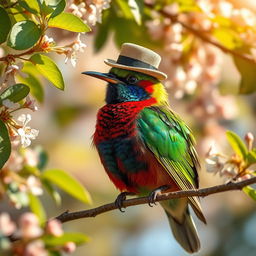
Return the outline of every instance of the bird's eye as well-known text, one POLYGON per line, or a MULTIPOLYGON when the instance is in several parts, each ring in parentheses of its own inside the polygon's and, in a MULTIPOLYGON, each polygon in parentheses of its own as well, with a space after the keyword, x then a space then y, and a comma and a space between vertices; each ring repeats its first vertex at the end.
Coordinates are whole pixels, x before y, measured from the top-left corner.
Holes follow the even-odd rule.
POLYGON ((129 84, 135 84, 138 80, 138 78, 134 76, 131 75, 127 77, 126 80, 129 84))

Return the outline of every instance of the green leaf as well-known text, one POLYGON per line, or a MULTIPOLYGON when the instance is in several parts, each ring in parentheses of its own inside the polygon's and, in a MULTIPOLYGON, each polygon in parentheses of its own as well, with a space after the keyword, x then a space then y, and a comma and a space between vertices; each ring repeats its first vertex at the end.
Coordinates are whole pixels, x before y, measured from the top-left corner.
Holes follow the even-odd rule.
POLYGON ((47 153, 46 150, 44 150, 41 146, 37 146, 34 150, 35 150, 38 156, 38 161, 37 168, 41 171, 45 168, 48 162, 48 160, 49 158, 47 153))
POLYGON ((37 167, 33 166, 32 166, 25 164, 22 169, 22 170, 19 171, 19 175, 21 176, 25 176, 23 177, 31 175, 37 176, 40 175, 40 172, 37 167))
POLYGON ((29 193, 29 205, 32 212, 38 217, 40 225, 44 224, 45 223, 47 218, 46 219, 46 214, 43 206, 40 200, 35 196, 31 193, 29 193))
POLYGON ((15 103, 23 99, 29 94, 30 90, 30 89, 27 85, 20 83, 14 85, 9 87, 1 93, 0 98, 0 106, 1 106, 4 100, 8 99, 13 102, 15 103))
POLYGON ((154 44, 150 38, 150 37, 147 30, 144 26, 138 26, 138 25, 134 20, 130 20, 122 18, 116 17, 115 18, 111 17, 112 22, 114 31, 115 32, 114 36, 114 40, 116 44, 120 47, 123 43, 128 42, 139 44, 144 41, 144 46, 149 48, 153 46, 154 44))
POLYGON ((234 30, 227 28, 219 27, 221 28, 215 28, 213 32, 213 36, 223 45, 229 49, 233 50, 234 49, 241 47, 243 45, 243 41, 242 40, 236 32, 234 32, 234 30))
POLYGON ((134 19, 138 25, 141 25, 141 16, 140 9, 141 5, 140 1, 136 0, 117 0, 115 1, 121 11, 124 18, 129 19, 134 19))
POLYGON ((256 190, 250 186, 247 186, 243 188, 243 192, 245 193, 254 200, 256 200, 256 190))
POLYGON ((40 7, 41 13, 42 14, 45 16, 49 15, 50 14, 54 11, 54 8, 49 5, 48 6, 44 0, 39 0, 40 7))
POLYGON ((256 152, 252 150, 248 152, 247 157, 248 164, 251 165, 256 163, 256 152))
POLYGON ((25 20, 16 23, 13 26, 8 37, 7 44, 10 47, 16 50, 24 50, 29 48, 36 44, 36 43, 39 39, 41 35, 41 30, 33 21, 29 20, 25 20))
POLYGON ((40 6, 37 0, 21 0, 23 1, 19 1, 19 4, 25 9, 29 12, 35 14, 41 13, 40 12, 40 6))
POLYGON ((97 25, 97 29, 96 34, 94 41, 94 50, 97 52, 99 52, 105 44, 108 38, 110 30, 110 18, 111 12, 108 10, 107 10, 103 12, 102 19, 102 23, 97 25))
POLYGON ((88 242, 89 240, 88 236, 85 235, 81 233, 64 233, 63 235, 58 237, 51 235, 47 235, 43 236, 43 240, 46 245, 47 246, 52 247, 65 245, 68 242, 73 242, 78 245, 88 242))
POLYGON ((0 119, 0 154, 0 169, 1 169, 9 158, 10 157, 11 149, 11 145, 9 136, 7 128, 4 122, 0 119))
POLYGON ((60 127, 64 127, 70 124, 84 112, 87 110, 87 106, 85 105, 75 105, 77 104, 67 105, 63 104, 63 105, 57 107, 53 114, 54 114, 54 118, 57 123, 60 127))
POLYGON ((0 44, 1 44, 6 41, 6 39, 11 28, 11 21, 9 17, 7 12, 6 12, 4 8, 0 7, 0 44))
POLYGON ((43 1, 47 4, 46 5, 50 6, 55 7, 59 4, 61 0, 45 0, 43 1))
POLYGON ((21 21, 28 20, 30 19, 29 14, 24 12, 24 10, 21 6, 17 5, 15 5, 15 7, 9 9, 9 12, 13 14, 8 17, 11 19, 11 23, 14 24, 21 21))
POLYGON ((132 14, 135 20, 138 25, 141 25, 141 14, 140 5, 140 1, 136 0, 129 0, 128 3, 129 6, 132 14))
POLYGON ((91 199, 90 195, 83 185, 69 174, 61 170, 56 169, 52 169, 46 171, 42 173, 42 179, 45 179, 56 185, 61 189, 79 200, 85 203, 91 203, 91 199))
POLYGON ((232 21, 228 18, 220 15, 215 15, 215 16, 211 18, 211 21, 218 24, 220 28, 221 27, 227 27, 225 28, 229 27, 229 29, 232 25, 232 21))
POLYGON ((0 237, 0 251, 1 255, 11 255, 7 252, 10 252, 11 244, 11 243, 8 237, 6 237, 2 235, 0 237))
POLYGON ((62 256, 61 252, 55 251, 48 251, 48 256, 62 256))
POLYGON ((122 13, 124 18, 129 19, 133 19, 133 15, 128 4, 128 1, 124 0, 117 0, 115 1, 118 6, 120 9, 122 13))
POLYGON ((40 80, 37 78, 41 75, 40 74, 34 65, 30 62, 26 62, 23 67, 22 72, 26 73, 27 75, 27 77, 23 77, 19 75, 17 77, 19 81, 29 86, 30 88, 30 92, 33 97, 35 97, 35 99, 41 103, 44 101, 44 92, 43 87, 40 80))
POLYGON ((44 93, 43 88, 41 83, 37 78, 37 77, 30 73, 26 72, 24 72, 28 75, 26 77, 18 76, 18 80, 23 83, 29 86, 31 94, 41 103, 44 101, 44 93))
POLYGON ((246 160, 247 155, 248 151, 245 144, 244 143, 240 138, 238 135, 231 131, 227 131, 226 134, 227 138, 229 142, 229 143, 237 155, 238 155, 245 160, 246 160))
POLYGON ((256 64, 249 62, 239 57, 235 56, 233 56, 233 59, 237 69, 239 72, 241 76, 239 93, 242 94, 248 94, 252 93, 256 91, 256 71, 255 73, 256 68, 256 64))
POLYGON ((52 185, 49 181, 45 179, 41 179, 41 181, 44 187, 47 191, 51 197, 52 197, 58 207, 59 206, 61 205, 61 197, 59 193, 57 193, 59 192, 55 190, 52 185))
POLYGON ((61 0, 56 7, 56 8, 52 14, 51 14, 49 18, 53 18, 63 12, 65 8, 66 4, 66 0, 61 0))
POLYGON ((54 27, 63 29, 68 30, 74 32, 88 32, 91 30, 89 26, 86 24, 78 17, 73 14, 69 13, 62 13, 57 16, 49 20, 48 25, 50 27, 54 27))
MULTIPOLYGON (((8 189, 6 192, 10 200, 17 208, 26 207, 29 205, 29 200, 27 192, 23 191, 19 191, 19 189, 17 192, 13 192, 8 189)), ((17 186, 18 188, 18 185, 17 186)))
POLYGON ((59 69, 55 63, 52 59, 44 55, 40 54, 34 54, 30 59, 40 73, 51 82, 53 83, 53 85, 62 90, 64 90, 64 81, 61 73, 59 69))
POLYGON ((198 5, 197 5, 195 0, 177 0, 172 2, 178 2, 179 6, 179 12, 197 12, 201 11, 201 10, 198 5))

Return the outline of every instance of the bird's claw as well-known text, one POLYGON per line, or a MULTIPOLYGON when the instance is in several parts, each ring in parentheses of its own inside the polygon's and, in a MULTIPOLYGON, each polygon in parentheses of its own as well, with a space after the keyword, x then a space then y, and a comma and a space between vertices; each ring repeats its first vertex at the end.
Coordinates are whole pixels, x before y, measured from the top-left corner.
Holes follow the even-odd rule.
POLYGON ((123 210, 123 202, 127 199, 125 198, 129 195, 133 195, 135 193, 127 192, 121 192, 117 197, 115 201, 115 204, 118 209, 122 212, 125 212, 125 210, 123 210))
POLYGON ((155 205, 158 205, 156 203, 156 199, 158 195, 160 192, 155 190, 151 192, 148 197, 148 205, 151 207, 153 207, 153 203, 155 205))
POLYGON ((170 188, 170 186, 169 185, 166 185, 162 186, 150 192, 150 193, 148 197, 148 205, 151 207, 153 207, 153 203, 155 205, 157 205, 156 200, 158 195, 162 193, 164 191, 170 188))

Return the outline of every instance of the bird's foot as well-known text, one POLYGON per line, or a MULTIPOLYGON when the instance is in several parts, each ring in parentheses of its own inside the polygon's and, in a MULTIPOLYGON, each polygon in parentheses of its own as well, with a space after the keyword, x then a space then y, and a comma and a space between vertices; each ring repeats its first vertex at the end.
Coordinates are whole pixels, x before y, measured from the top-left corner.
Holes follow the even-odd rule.
POLYGON ((153 207, 153 204, 157 205, 156 204, 156 200, 158 195, 170 188, 170 185, 163 185, 156 189, 151 192, 150 193, 148 197, 148 205, 151 207, 153 207))
POLYGON ((121 192, 117 197, 115 201, 115 204, 121 212, 126 212, 122 209, 123 207, 123 203, 126 199, 127 196, 131 195, 135 195, 135 193, 131 192, 121 192))

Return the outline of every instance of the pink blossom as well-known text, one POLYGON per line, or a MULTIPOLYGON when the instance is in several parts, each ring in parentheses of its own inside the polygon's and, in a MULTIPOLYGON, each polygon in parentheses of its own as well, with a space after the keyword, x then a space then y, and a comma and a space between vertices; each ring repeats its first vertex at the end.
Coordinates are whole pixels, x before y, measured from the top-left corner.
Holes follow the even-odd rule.
POLYGON ((25 213, 21 216, 20 221, 20 228, 21 236, 24 238, 28 239, 35 238, 41 236, 43 232, 39 225, 39 221, 36 215, 32 213, 25 213))
POLYGON ((22 169, 23 165, 23 159, 21 155, 15 150, 13 150, 12 149, 11 154, 9 158, 5 164, 3 168, 4 169, 10 170, 16 172, 20 171, 22 169))
POLYGON ((15 224, 10 218, 9 214, 5 212, 4 212, 0 214, 0 234, 7 236, 9 236, 14 233, 15 229, 16 231, 16 226, 15 224))
POLYGON ((39 159, 38 153, 34 150, 30 148, 26 148, 24 151, 24 158, 25 164, 30 165, 28 166, 36 167, 38 165, 39 159))
POLYGON ((47 256, 49 255, 44 246, 44 244, 42 240, 37 240, 30 242, 26 247, 25 251, 25 255, 23 256, 47 256))

